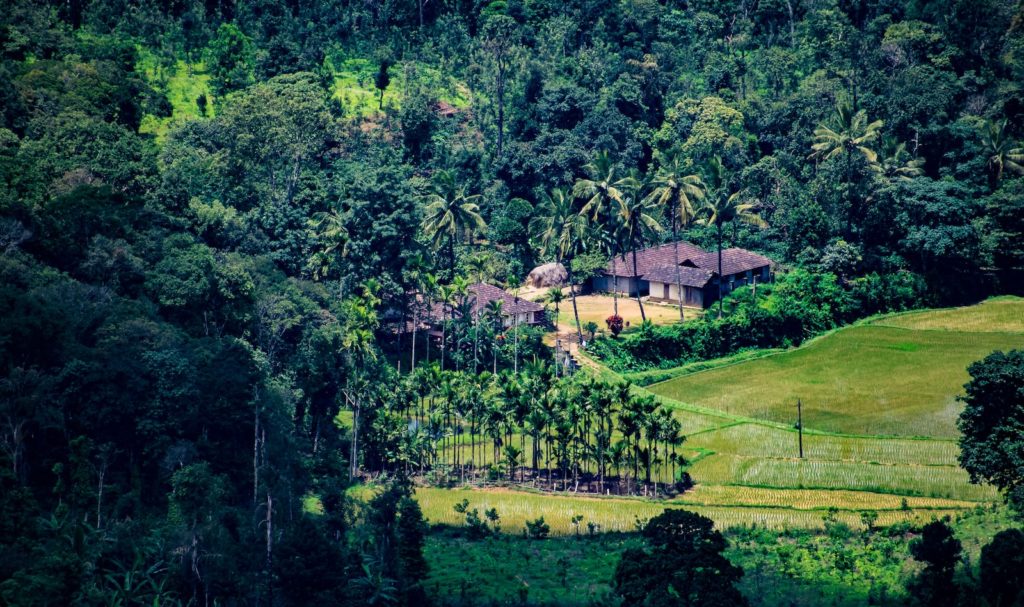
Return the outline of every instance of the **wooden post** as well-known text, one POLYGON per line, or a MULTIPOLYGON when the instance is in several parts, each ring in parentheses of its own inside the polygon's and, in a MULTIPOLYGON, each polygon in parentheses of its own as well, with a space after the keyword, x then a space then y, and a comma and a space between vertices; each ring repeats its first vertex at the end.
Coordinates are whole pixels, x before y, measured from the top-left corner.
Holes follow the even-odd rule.
POLYGON ((802 434, 803 430, 802 421, 802 403, 798 397, 797 409, 798 407, 798 434, 799 456, 801 459, 804 457, 803 448, 802 434))

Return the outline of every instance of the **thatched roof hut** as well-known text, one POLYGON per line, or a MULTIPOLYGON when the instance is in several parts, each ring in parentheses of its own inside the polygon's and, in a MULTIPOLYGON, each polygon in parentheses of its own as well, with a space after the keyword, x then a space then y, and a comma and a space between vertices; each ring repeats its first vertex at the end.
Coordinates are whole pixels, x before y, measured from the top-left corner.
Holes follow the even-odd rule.
POLYGON ((568 278, 567 272, 563 265, 559 263, 548 263, 534 268, 528 275, 526 281, 528 285, 536 288, 561 287, 566 285, 568 278))

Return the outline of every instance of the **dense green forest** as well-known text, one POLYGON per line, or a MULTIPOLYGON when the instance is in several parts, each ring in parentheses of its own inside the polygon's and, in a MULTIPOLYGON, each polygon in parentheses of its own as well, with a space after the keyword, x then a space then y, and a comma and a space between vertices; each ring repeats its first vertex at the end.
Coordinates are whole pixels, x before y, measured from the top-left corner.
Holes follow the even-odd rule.
MULTIPOLYGON (((646 246, 685 238, 709 250, 738 245, 775 259, 778 279, 757 293, 739 289, 698 320, 592 340, 592 353, 617 372, 664 368, 757 348, 785 347, 872 314, 1024 293, 1024 4, 1003 0, 571 0, 352 2, 345 0, 4 0, 0 22, 0 605, 425 605, 428 529, 408 478, 441 485, 485 479, 577 492, 582 478, 597 491, 671 496, 689 486, 680 427, 665 407, 619 383, 562 375, 540 327, 503 326, 500 305, 473 314, 471 284, 486 281, 516 292, 528 271, 542 262, 561 261, 573 286, 561 307, 574 310, 577 291, 610 260, 646 246), (439 340, 416 330, 431 301, 443 303, 439 340), (352 488, 373 478, 370 498, 352 488)), ((628 545, 606 600, 635 604, 677 597, 683 583, 697 605, 743 604, 732 584, 743 572, 721 556, 727 543, 703 516, 662 514, 628 545), (644 594, 655 566, 674 570, 678 583, 644 594)), ((963 458, 966 470, 1024 504, 1018 417, 984 426, 980 412, 963 458)), ((951 579, 960 551, 938 526, 926 531, 914 557, 930 566, 908 593, 933 606, 974 582, 951 579)), ((977 388, 979 402, 1022 402, 1021 356, 1008 353, 1004 371, 975 368, 982 381, 1019 388, 977 388)), ((1010 532, 989 553, 981 580, 1011 580, 1021 539, 1010 532)), ((988 605, 1020 604, 1019 586, 992 584, 988 605)))

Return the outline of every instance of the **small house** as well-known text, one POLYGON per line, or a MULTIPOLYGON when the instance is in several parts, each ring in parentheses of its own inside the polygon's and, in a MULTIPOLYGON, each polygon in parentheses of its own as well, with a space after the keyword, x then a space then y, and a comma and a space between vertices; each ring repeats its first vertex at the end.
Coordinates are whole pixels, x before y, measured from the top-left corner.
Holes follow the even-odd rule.
MULTIPOLYGON (((707 309, 719 298, 718 251, 706 251, 689 242, 679 241, 637 251, 635 271, 631 253, 617 257, 609 263, 602 275, 592 281, 593 290, 607 292, 617 291, 624 296, 635 296, 636 292, 652 301, 677 304, 681 301, 684 306, 707 309)), ((721 250, 722 295, 728 294, 737 287, 771 280, 772 261, 768 258, 747 250, 735 247, 721 250)))

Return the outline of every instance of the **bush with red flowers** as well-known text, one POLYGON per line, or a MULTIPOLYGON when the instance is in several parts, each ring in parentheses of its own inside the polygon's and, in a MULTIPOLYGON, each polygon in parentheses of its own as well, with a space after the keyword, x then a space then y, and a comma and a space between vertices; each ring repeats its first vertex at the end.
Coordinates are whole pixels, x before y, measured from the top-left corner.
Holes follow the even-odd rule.
POLYGON ((623 328, 623 318, 616 314, 614 314, 606 318, 605 322, 613 336, 618 336, 623 328))

